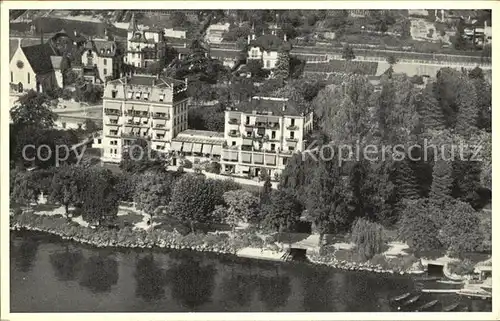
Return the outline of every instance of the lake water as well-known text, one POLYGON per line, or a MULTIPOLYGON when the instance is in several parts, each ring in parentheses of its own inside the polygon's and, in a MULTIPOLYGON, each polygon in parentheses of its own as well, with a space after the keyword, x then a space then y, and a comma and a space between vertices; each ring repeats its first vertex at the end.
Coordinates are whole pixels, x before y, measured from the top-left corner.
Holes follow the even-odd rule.
MULTIPOLYGON (((107 249, 98 249, 63 240, 46 234, 26 232, 11 232, 10 292, 11 312, 221 312, 270 312, 274 311, 293 312, 382 312, 391 311, 387 299, 414 290, 414 283, 411 278, 403 276, 386 276, 363 272, 348 272, 302 263, 278 263, 243 259, 228 255, 219 255, 186 251, 107 249)), ((491 311, 491 304, 474 301, 467 304, 475 311, 491 311)), ((456 295, 446 300, 457 300, 456 295)))

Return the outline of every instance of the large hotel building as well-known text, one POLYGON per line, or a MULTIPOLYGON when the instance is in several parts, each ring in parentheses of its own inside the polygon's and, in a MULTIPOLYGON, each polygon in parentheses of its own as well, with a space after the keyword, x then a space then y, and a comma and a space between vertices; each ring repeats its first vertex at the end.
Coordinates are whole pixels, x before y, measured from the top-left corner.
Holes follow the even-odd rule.
POLYGON ((224 172, 242 176, 257 177, 265 170, 272 178, 280 174, 285 167, 288 160, 293 153, 302 151, 304 147, 304 136, 313 129, 313 112, 305 114, 298 111, 294 103, 286 99, 265 97, 255 97, 250 101, 241 103, 225 112, 225 130, 224 134, 225 142, 222 149, 222 167, 224 172))
POLYGON ((125 77, 107 82, 103 96, 103 133, 102 144, 104 161, 113 162, 120 162, 123 148, 129 145, 138 138, 143 138, 149 141, 152 149, 160 151, 169 151, 172 140, 179 132, 187 129, 188 107, 187 87, 185 82, 169 78, 146 75, 137 75, 130 77, 125 77))

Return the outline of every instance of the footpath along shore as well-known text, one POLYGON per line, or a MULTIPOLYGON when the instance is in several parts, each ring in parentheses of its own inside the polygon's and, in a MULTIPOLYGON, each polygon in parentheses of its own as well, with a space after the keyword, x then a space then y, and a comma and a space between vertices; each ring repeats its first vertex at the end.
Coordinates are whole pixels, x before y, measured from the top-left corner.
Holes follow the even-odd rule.
MULTIPOLYGON (((278 261, 282 261, 281 257, 286 252, 242 245, 246 242, 238 242, 212 234, 208 234, 195 239, 191 234, 184 236, 177 232, 168 232, 164 230, 154 230, 150 231, 126 229, 118 230, 98 229, 68 224, 65 218, 41 217, 33 217, 35 222, 27 222, 25 214, 20 217, 11 217, 10 230, 17 231, 24 230, 48 233, 60 237, 64 240, 69 240, 100 248, 114 247, 119 248, 161 248, 177 250, 188 250, 233 255, 240 257, 278 261)), ((363 271, 387 274, 419 274, 423 271, 384 269, 379 265, 374 265, 369 262, 363 263, 350 262, 334 258, 321 256, 317 254, 306 255, 312 264, 327 266, 338 269, 352 271, 363 271)))

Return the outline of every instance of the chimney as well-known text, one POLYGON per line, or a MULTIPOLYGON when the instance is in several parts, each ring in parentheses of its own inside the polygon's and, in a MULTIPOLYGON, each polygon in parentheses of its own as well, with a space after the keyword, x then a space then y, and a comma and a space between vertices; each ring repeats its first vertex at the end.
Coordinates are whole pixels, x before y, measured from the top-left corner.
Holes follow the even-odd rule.
POLYGON ((183 44, 184 49, 185 48, 187 48, 187 45, 185 41, 183 44))
POLYGON ((77 32, 78 31, 74 30, 74 36, 77 36, 77 32))
POLYGON ((282 110, 283 112, 286 111, 286 103, 284 103, 282 107, 282 110))
POLYGON ((247 44, 250 44, 251 40, 251 36, 249 34, 247 37, 247 44))
POLYGON ((185 78, 184 81, 186 87, 187 89, 188 83, 188 78, 185 78))
POLYGON ((287 35, 288 34, 284 33, 284 41, 287 42, 287 35))
POLYGON ((255 34, 252 34, 252 40, 255 40, 255 34))

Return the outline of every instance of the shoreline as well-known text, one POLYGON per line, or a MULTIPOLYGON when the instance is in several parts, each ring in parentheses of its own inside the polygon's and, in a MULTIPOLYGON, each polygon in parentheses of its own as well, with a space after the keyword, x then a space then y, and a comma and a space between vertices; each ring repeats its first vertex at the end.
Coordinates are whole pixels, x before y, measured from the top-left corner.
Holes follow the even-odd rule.
MULTIPOLYGON (((140 248, 182 250, 188 250, 200 252, 208 252, 218 254, 223 254, 234 255, 240 258, 245 258, 255 260, 262 260, 278 262, 287 262, 279 258, 284 251, 272 251, 268 249, 260 248, 253 246, 238 246, 234 244, 229 244, 227 240, 216 242, 211 245, 208 241, 210 235, 206 235, 203 241, 192 244, 188 244, 190 236, 181 236, 175 232, 158 231, 157 234, 163 234, 163 239, 158 235, 152 237, 145 231, 130 230, 134 236, 135 240, 126 239, 118 235, 120 231, 98 230, 67 225, 61 228, 61 226, 43 227, 44 224, 12 222, 15 217, 11 217, 11 223, 9 227, 11 231, 32 231, 45 233, 59 237, 63 240, 67 240, 99 248, 125 248, 136 249, 140 248), (248 256, 248 252, 253 253, 248 256)), ((352 262, 344 260, 338 260, 333 257, 320 256, 317 254, 306 254, 310 264, 323 266, 345 271, 360 271, 390 275, 420 275, 423 271, 416 271, 404 270, 398 271, 394 269, 383 269, 381 265, 376 265, 369 262, 361 263, 352 262)))

